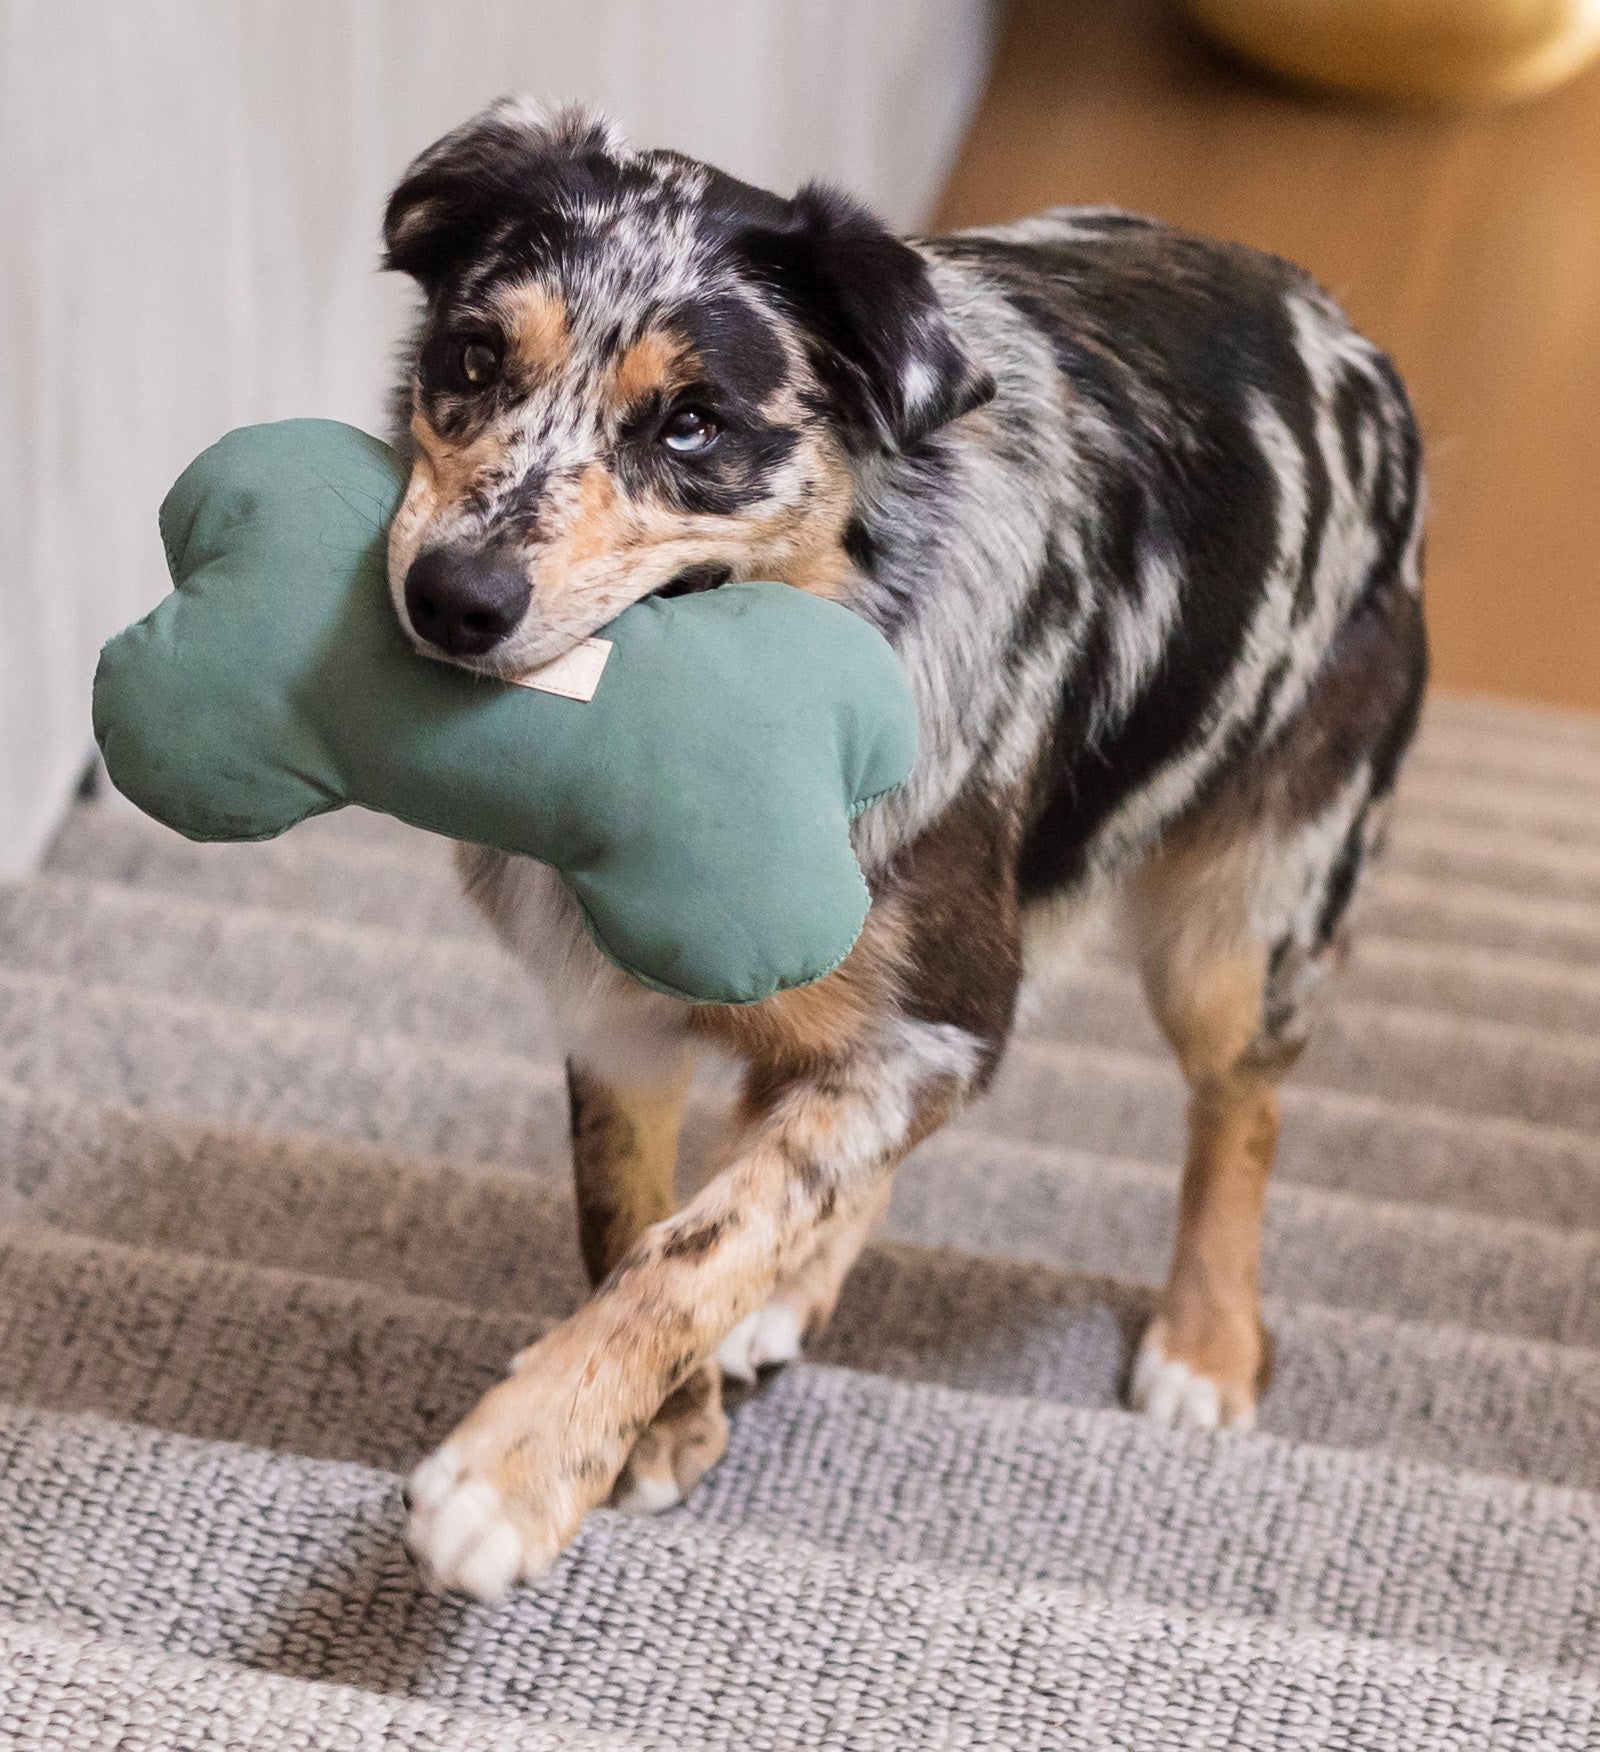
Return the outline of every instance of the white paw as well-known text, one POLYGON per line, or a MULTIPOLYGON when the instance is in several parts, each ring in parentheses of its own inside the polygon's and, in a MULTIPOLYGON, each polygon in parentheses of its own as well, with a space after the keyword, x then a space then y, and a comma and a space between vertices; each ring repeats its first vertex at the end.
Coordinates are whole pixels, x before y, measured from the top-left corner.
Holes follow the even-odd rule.
POLYGON ((626 1477, 616 1489, 610 1505, 621 1512, 636 1515, 658 1514, 675 1506, 683 1500, 683 1494, 675 1480, 666 1476, 635 1476, 626 1477))
POLYGON ((717 1350, 716 1361, 724 1377, 745 1382, 755 1382, 760 1368, 793 1360, 800 1355, 803 1334, 801 1316, 790 1304, 774 1300, 742 1320, 727 1336, 717 1350))
POLYGON ((1220 1391, 1216 1383, 1194 1371, 1181 1360, 1168 1358, 1152 1333, 1141 1343, 1131 1378, 1129 1396, 1132 1407, 1164 1427, 1214 1431, 1227 1422, 1231 1428, 1246 1430, 1254 1426, 1253 1406, 1225 1421, 1220 1391))
POLYGON ((532 1580, 544 1572, 549 1560, 526 1548, 524 1539, 505 1512, 499 1492, 489 1481, 467 1477, 463 1460, 449 1444, 422 1462, 410 1476, 405 1490, 409 1513, 404 1535, 406 1545, 430 1588, 462 1591, 484 1601, 500 1600, 517 1579, 532 1580))

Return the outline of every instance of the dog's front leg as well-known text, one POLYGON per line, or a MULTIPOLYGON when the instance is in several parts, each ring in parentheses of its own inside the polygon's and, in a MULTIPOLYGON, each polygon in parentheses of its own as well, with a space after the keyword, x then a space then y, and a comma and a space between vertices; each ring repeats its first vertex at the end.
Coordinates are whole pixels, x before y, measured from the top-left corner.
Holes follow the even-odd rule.
POLYGON ((409 1481, 407 1543, 431 1583, 494 1599, 516 1580, 538 1577, 572 1538, 588 1510, 605 1501, 634 1444, 672 1391, 707 1364, 732 1327, 766 1301, 781 1278, 808 1258, 818 1224, 868 1204, 903 1152, 942 1119, 971 1076, 979 1053, 962 1031, 898 1022, 886 1041, 765 1089, 731 1161, 682 1211, 644 1232, 589 1304, 530 1348, 409 1481))

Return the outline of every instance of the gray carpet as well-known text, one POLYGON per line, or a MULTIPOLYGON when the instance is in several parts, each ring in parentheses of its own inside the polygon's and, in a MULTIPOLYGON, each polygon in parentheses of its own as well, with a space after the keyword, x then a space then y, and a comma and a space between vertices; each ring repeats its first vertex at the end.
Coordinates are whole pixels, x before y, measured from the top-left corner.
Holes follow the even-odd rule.
MULTIPOLYGON (((439 842, 351 812, 260 847, 193 847, 114 804, 80 806, 37 877, 0 887, 0 1746, 31 1749, 294 1748, 1076 1748, 1561 1752, 1600 1745, 1600 726, 1464 701, 1433 705, 1362 941, 1320 1037, 1291 1084, 1264 1262, 1278 1373, 1252 1436, 1163 1433, 1118 1409, 1118 1389, 1170 1242, 1183 1095, 1124 970, 1109 951, 1049 980, 992 1096, 918 1153, 826 1339, 738 1410, 728 1459, 683 1508, 650 1522, 597 1513, 546 1585, 488 1609, 421 1593, 398 1546, 397 1475, 438 1439, 519 1346, 583 1295, 567 1186, 563 1087, 530 989, 456 897, 439 842)), ((719 1097, 708 1088, 690 1115, 690 1157, 714 1134, 719 1097)))

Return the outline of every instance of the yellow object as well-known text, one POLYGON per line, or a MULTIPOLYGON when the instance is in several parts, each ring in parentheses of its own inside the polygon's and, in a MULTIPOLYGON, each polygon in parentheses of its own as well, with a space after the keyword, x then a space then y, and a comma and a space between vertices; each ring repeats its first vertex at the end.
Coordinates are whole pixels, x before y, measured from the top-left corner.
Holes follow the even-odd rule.
POLYGON ((1449 102, 1514 98, 1547 90, 1573 75, 1600 51, 1600 0, 1187 0, 1189 10, 1204 28, 1233 50, 1285 76, 1321 85, 1383 97, 1449 102))

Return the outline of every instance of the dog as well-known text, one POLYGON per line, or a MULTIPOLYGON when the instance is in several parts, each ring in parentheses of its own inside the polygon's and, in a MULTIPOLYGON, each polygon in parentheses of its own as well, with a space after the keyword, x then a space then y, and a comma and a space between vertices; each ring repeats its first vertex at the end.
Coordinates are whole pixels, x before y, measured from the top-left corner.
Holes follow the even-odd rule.
POLYGON ((386 264, 415 278, 425 299, 396 406, 408 483, 389 538, 393 609, 417 647, 492 677, 517 677, 558 656, 637 600, 768 578, 842 602, 884 633, 906 668, 920 717, 921 752, 911 780, 854 826, 873 904, 854 952, 827 978, 746 1007, 699 1006, 646 990, 601 958, 550 870, 480 846, 457 849, 468 894, 544 986, 566 1038, 579 1237, 595 1296, 531 1347, 407 1482, 407 1545, 432 1583, 489 1599, 546 1569, 596 1504, 656 1510, 678 1501, 725 1449, 721 1382, 791 1358, 828 1317, 906 1153, 987 1085, 1006 1048, 1025 968, 1107 900, 1125 917, 1150 1005, 1191 1088, 1188 1146, 1171 1271, 1130 1372, 1131 1404, 1169 1425, 1248 1426, 1271 1366, 1257 1298, 1262 1205, 1279 1126, 1275 1086, 1301 1050, 1318 990, 1338 956, 1418 716, 1427 663, 1421 600, 1425 492, 1417 425, 1393 365, 1291 264, 1108 208, 1060 209, 995 229, 900 241, 847 196, 816 184, 779 198, 672 151, 629 152, 601 119, 504 101, 414 161, 386 207, 386 264), (680 1118, 697 1047, 734 1056, 744 1080, 722 1166, 681 1210, 672 1192, 680 1118))

